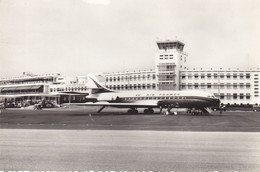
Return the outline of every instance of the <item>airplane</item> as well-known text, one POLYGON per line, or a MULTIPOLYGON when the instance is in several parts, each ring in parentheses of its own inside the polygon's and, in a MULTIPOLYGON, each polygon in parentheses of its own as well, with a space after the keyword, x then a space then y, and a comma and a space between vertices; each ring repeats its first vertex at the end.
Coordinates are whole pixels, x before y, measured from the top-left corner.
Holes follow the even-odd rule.
POLYGON ((95 75, 89 74, 88 77, 88 83, 90 89, 90 93, 87 97, 86 95, 87 103, 73 103, 74 105, 83 106, 103 106, 96 112, 100 112, 106 107, 129 108, 128 113, 138 113, 138 108, 145 108, 144 111, 145 114, 154 113, 153 108, 160 108, 160 113, 165 107, 169 113, 172 108, 186 108, 191 109, 193 108, 201 110, 201 112, 206 113, 211 113, 210 107, 219 107, 221 101, 213 95, 204 91, 174 91, 168 90, 164 91, 156 90, 145 90, 123 91, 115 91, 104 87, 97 79, 95 75))

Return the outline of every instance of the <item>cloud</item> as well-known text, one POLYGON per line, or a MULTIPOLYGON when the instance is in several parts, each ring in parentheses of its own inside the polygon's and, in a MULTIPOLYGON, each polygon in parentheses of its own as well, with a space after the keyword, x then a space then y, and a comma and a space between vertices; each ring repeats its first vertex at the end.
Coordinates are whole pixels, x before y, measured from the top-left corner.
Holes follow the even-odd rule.
POLYGON ((101 5, 109 5, 110 4, 110 0, 82 0, 82 1, 90 4, 101 5))

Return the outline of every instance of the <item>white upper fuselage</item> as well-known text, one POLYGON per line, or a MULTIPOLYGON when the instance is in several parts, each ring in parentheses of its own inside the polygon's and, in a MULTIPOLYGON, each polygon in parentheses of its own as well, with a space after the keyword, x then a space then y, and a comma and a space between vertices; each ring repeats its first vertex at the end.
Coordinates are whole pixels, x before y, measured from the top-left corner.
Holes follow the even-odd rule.
POLYGON ((214 98, 216 97, 212 94, 202 91, 166 91, 146 90, 141 90, 143 91, 138 90, 136 91, 118 91, 108 92, 98 93, 92 94, 86 97, 93 98, 97 98, 98 101, 109 101, 117 99, 117 97, 122 98, 129 98, 129 100, 149 100, 168 99, 176 98, 178 99, 182 99, 187 97, 196 96, 208 98, 214 98))

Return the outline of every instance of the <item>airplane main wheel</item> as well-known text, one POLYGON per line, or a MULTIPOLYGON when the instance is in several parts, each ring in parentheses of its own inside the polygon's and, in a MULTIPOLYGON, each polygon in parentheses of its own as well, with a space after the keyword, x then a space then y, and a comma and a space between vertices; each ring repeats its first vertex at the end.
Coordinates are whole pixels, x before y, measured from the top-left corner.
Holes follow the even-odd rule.
POLYGON ((130 114, 137 114, 138 112, 138 110, 136 109, 129 109, 128 112, 130 114))
POLYGON ((154 113, 154 110, 153 109, 145 109, 144 112, 146 114, 152 113, 150 114, 154 113))
POLYGON ((149 110, 148 109, 144 109, 144 113, 147 114, 149 113, 149 110))

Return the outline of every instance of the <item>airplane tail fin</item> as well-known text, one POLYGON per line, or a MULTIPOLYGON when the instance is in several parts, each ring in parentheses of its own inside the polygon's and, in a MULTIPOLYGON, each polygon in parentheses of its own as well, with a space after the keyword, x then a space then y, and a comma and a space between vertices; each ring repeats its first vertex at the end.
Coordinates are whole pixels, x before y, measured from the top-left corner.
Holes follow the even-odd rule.
POLYGON ((88 74, 87 76, 88 80, 88 87, 91 91, 92 94, 97 93, 109 92, 113 92, 113 91, 107 88, 106 88, 103 86, 102 85, 98 80, 96 76, 92 74, 88 74))

